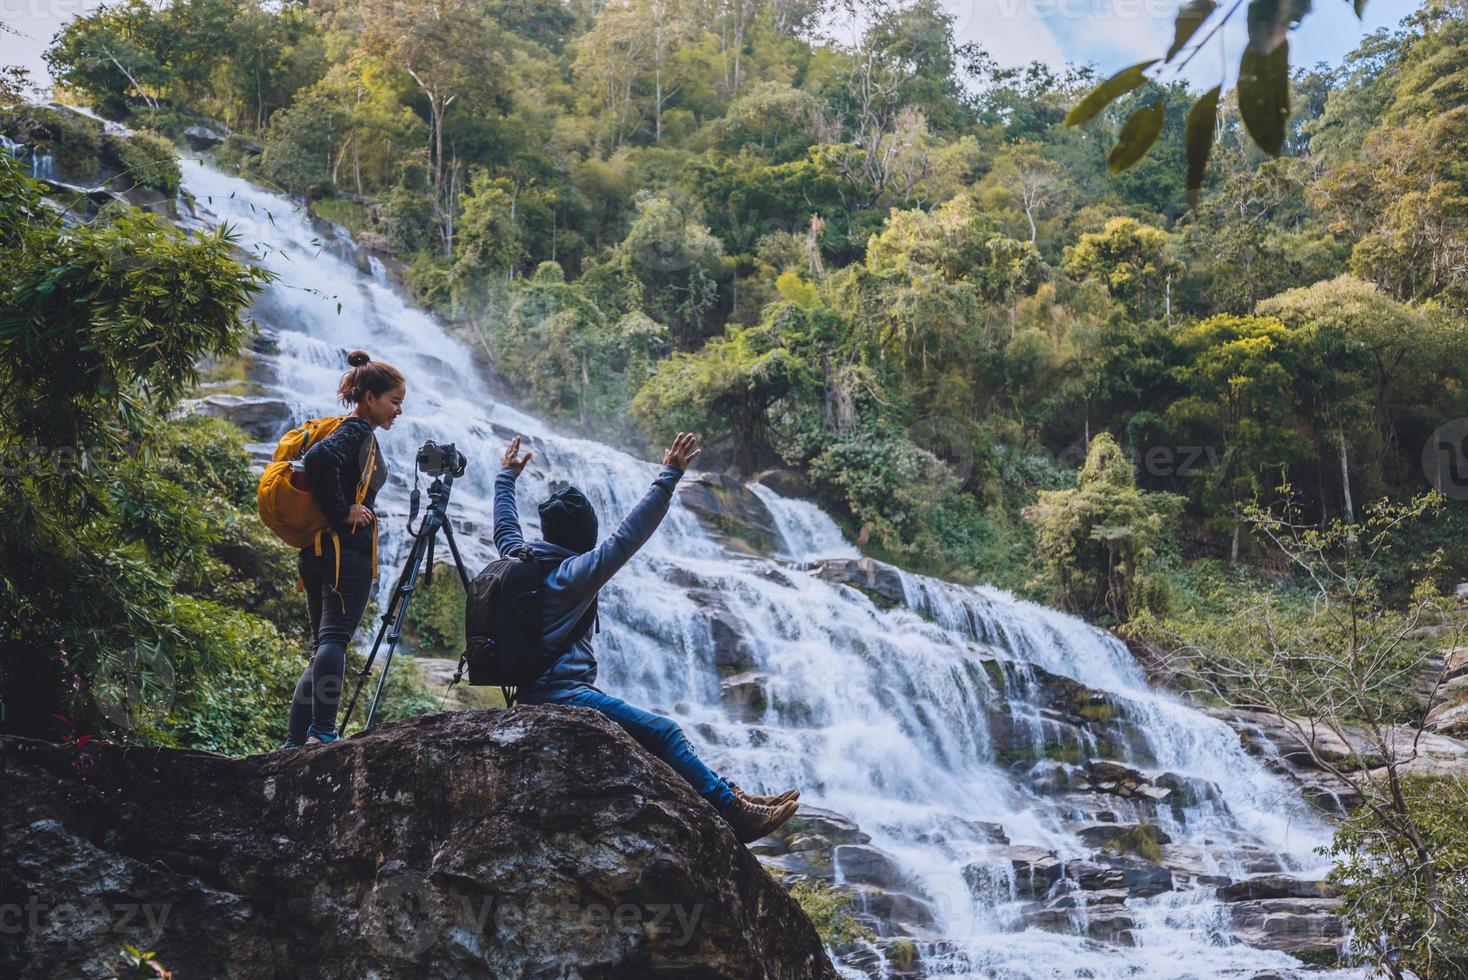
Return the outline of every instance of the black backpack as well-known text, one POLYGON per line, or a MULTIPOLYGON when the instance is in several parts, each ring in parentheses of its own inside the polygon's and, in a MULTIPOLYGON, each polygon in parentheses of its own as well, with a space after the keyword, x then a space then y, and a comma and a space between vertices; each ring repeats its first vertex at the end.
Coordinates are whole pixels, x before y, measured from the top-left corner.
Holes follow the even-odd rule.
POLYGON ((520 691, 528 687, 590 629, 598 614, 595 598, 572 633, 572 639, 558 650, 548 650, 542 645, 541 618, 544 576, 528 546, 490 562, 470 582, 466 597, 465 618, 466 645, 454 682, 467 670, 470 686, 500 686, 507 706, 513 705, 520 691))

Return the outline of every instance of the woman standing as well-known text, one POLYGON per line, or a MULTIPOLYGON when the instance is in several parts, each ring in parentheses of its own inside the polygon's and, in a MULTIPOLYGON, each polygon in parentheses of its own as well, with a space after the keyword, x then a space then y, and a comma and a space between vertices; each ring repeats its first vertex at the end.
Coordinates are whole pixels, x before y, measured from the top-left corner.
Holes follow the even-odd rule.
POLYGON ((341 401, 355 408, 332 433, 309 449, 302 459, 312 494, 329 523, 316 545, 299 551, 298 567, 307 597, 315 653, 299 680, 290 711, 287 747, 338 740, 336 717, 344 680, 346 650, 364 612, 377 569, 376 554, 375 495, 386 480, 386 466, 376 445, 375 428, 389 429, 401 413, 406 391, 404 376, 388 363, 373 361, 365 351, 355 350, 348 357, 349 370, 343 376, 337 393, 341 401), (365 482, 365 494, 355 503, 365 482))

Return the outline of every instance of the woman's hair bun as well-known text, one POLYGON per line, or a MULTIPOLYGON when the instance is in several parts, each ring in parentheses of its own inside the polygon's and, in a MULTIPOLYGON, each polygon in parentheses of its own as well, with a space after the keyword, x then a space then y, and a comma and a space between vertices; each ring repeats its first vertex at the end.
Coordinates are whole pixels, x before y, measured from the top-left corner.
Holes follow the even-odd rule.
POLYGON ((353 367, 357 367, 367 364, 371 361, 371 357, 366 351, 358 349, 353 351, 348 355, 347 360, 348 364, 353 367))

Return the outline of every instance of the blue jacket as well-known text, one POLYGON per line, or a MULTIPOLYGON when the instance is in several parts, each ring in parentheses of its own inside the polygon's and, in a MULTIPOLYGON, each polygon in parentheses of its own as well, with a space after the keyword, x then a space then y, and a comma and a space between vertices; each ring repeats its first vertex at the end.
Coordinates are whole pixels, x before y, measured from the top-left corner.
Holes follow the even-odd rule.
MULTIPOLYGON (((665 464, 646 494, 621 522, 612 535, 584 554, 539 539, 528 544, 546 577, 542 605, 542 641, 551 650, 562 646, 603 585, 645 544, 665 516, 683 469, 665 464)), ((594 685, 597 669, 589 632, 558 658, 521 698, 524 703, 538 703, 551 694, 594 685)), ((515 494, 517 470, 504 466, 496 476, 494 488, 494 543, 503 557, 526 545, 519 522, 515 494)))

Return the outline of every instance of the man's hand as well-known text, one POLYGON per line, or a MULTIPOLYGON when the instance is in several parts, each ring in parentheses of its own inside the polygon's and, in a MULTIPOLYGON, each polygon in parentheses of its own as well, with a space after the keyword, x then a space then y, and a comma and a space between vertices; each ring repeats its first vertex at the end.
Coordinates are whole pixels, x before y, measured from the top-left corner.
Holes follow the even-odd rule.
POLYGON ((685 471, 702 450, 695 447, 698 438, 695 434, 687 433, 678 433, 671 447, 665 451, 662 464, 675 466, 685 471))
POLYGON ((527 451, 523 457, 519 459, 520 437, 516 436, 508 444, 502 457, 501 466, 512 468, 519 474, 533 456, 533 451, 527 451))

